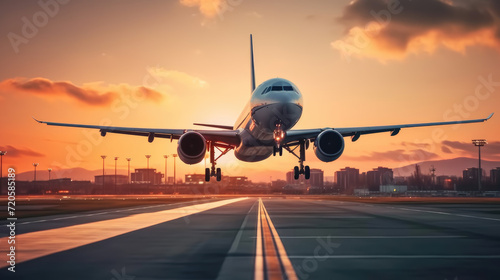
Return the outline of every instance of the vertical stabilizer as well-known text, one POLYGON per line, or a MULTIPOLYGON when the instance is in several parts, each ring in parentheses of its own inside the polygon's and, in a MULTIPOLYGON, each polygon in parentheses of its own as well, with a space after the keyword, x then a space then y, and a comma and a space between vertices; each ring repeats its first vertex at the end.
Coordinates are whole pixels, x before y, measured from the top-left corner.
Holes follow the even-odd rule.
POLYGON ((250 49, 251 67, 251 93, 252 91, 252 94, 255 89, 255 77, 254 64, 253 49, 253 45, 252 34, 250 34, 250 49))

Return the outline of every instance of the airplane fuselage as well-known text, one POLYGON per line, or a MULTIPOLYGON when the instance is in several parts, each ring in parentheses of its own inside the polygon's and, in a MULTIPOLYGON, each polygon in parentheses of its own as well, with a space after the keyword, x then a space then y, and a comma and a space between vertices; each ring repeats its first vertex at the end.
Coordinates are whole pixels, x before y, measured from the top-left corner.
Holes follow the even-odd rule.
POLYGON ((278 126, 284 131, 291 129, 299 120, 302 114, 303 106, 303 100, 302 95, 296 86, 288 80, 280 78, 273 78, 264 82, 253 91, 251 98, 246 107, 234 125, 234 129, 240 131, 241 144, 235 149, 235 156, 240 160, 250 162, 261 161, 271 156, 275 144, 274 133, 278 126))

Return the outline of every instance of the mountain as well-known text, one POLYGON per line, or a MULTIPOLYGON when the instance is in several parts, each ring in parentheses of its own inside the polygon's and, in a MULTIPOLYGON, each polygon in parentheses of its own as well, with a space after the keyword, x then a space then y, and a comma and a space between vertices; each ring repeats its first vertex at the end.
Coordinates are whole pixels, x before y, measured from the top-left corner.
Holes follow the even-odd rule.
MULTIPOLYGON (((436 170, 435 173, 437 176, 442 175, 458 176, 462 177, 462 171, 468 168, 474 167, 478 167, 478 158, 470 158, 460 157, 458 158, 444 160, 426 161, 417 163, 420 167, 422 174, 430 174, 429 170, 433 165, 436 170)), ((393 168, 394 176, 410 176, 415 170, 415 164, 411 164, 401 167, 397 168, 393 168)), ((490 170, 495 168, 500 167, 500 161, 493 161, 481 160, 482 169, 483 169, 489 177, 490 170)))
MULTIPOLYGON (((102 175, 102 169, 98 170, 89 170, 82 168, 72 168, 68 169, 52 170, 51 175, 51 179, 64 178, 70 178, 73 180, 87 180, 94 181, 94 175, 102 175)), ((34 171, 25 172, 16 174, 16 180, 23 181, 32 181, 34 178, 34 171)), ((47 169, 37 169, 37 180, 48 180, 49 175, 47 169)), ((117 175, 126 175, 128 174, 126 169, 117 169, 117 175)), ((114 169, 106 169, 105 172, 106 175, 114 175, 114 169)))

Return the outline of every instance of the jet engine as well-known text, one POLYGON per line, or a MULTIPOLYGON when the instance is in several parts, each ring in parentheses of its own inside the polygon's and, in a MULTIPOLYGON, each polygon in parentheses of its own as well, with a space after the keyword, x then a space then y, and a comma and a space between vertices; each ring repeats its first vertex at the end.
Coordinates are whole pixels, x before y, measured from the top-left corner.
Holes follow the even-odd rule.
POLYGON ((344 148, 344 140, 342 135, 338 132, 334 130, 330 129, 322 132, 318 135, 314 143, 314 151, 316 155, 321 161, 326 162, 330 162, 335 160, 339 158, 343 152, 344 148))
POLYGON ((195 164, 200 162, 204 159, 206 151, 206 141, 204 137, 200 133, 191 131, 185 133, 179 138, 178 143, 177 150, 179 157, 184 163, 189 164, 195 164))

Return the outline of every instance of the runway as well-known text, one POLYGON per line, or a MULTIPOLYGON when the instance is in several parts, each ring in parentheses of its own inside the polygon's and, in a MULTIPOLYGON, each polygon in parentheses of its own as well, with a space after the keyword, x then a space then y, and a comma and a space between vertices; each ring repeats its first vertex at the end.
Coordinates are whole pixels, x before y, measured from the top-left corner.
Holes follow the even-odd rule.
POLYGON ((317 198, 290 199, 274 197, 246 198, 201 199, 195 202, 129 208, 30 218, 16 221, 16 273, 9 272, 5 264, 7 231, 2 230, 0 237, 2 260, 0 279, 187 279, 461 279, 498 279, 500 272, 500 204, 486 204, 378 204, 351 202, 317 198))

